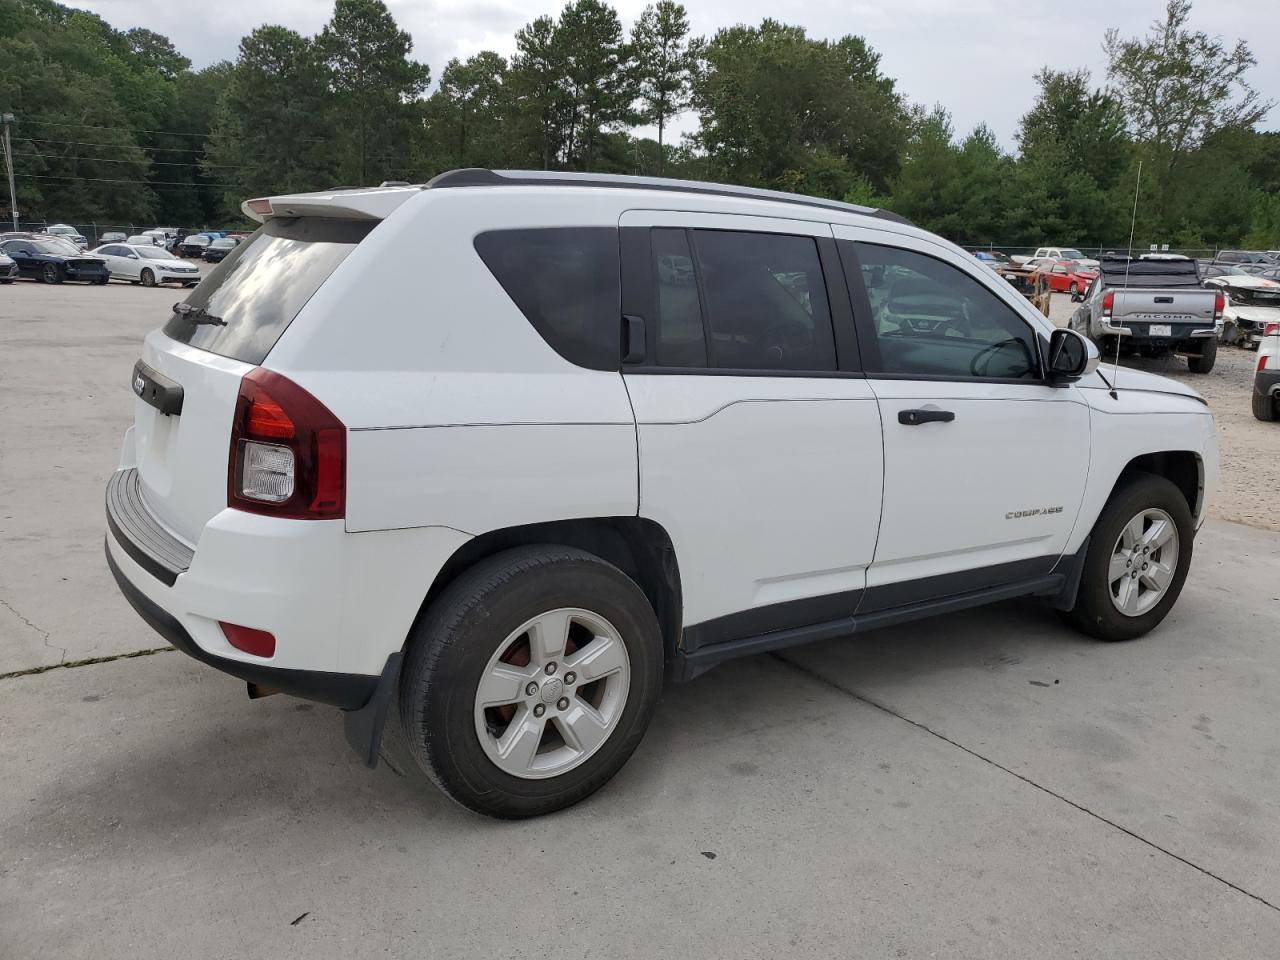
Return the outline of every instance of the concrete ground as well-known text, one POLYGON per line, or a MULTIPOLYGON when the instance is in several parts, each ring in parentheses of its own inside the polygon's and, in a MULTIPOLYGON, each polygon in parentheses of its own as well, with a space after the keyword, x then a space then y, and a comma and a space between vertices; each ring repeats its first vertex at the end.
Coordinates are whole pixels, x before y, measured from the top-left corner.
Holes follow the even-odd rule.
POLYGON ((127 382, 142 333, 161 322, 178 291, 40 286, 0 287, 0 958, 611 956, 767 957, 1273 957, 1280 939, 1280 659, 1272 645, 1280 624, 1280 535, 1216 519, 1203 531, 1184 596, 1159 631, 1133 644, 1103 645, 1080 638, 1035 604, 1016 603, 727 665, 666 693, 653 728, 621 776, 585 804, 540 821, 505 825, 466 814, 425 783, 393 740, 387 763, 367 772, 344 744, 338 712, 282 697, 248 702, 239 683, 171 651, 118 659, 162 646, 119 597, 102 563, 102 490, 133 405, 127 382))

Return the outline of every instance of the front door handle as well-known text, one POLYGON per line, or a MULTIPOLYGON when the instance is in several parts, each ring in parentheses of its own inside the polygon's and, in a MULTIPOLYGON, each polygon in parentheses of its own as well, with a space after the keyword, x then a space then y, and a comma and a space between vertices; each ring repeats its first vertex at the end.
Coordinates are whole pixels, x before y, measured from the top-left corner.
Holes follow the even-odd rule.
POLYGON ((898 422, 903 425, 913 426, 931 422, 952 422, 955 418, 954 412, 936 409, 906 409, 898 412, 898 422))

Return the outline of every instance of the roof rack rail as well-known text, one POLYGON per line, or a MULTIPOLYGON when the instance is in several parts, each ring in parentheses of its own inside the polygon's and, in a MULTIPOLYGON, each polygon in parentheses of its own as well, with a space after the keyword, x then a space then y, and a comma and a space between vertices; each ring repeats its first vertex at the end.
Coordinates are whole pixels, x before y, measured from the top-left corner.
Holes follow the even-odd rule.
POLYGON ((605 174, 550 171, 494 170, 483 168, 462 168, 438 174, 425 185, 427 189, 487 186, 587 186, 630 189, 641 189, 765 200, 815 207, 868 216, 914 227, 908 219, 891 211, 779 191, 715 183, 673 179, 605 174))

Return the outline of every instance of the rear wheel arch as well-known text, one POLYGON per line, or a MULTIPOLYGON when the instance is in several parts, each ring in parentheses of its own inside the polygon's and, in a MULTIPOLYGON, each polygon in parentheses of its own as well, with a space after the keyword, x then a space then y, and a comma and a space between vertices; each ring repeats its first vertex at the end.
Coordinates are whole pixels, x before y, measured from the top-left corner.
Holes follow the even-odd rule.
POLYGON ((676 650, 682 628, 682 595, 679 569, 671 539, 663 527, 654 521, 636 517, 604 517, 545 522, 498 529, 476 536, 458 548, 439 570, 430 586, 419 611, 418 620, 447 587, 475 565, 496 554, 513 548, 538 545, 571 547, 593 555, 617 567, 640 587, 655 612, 662 632, 665 654, 669 660, 676 650))

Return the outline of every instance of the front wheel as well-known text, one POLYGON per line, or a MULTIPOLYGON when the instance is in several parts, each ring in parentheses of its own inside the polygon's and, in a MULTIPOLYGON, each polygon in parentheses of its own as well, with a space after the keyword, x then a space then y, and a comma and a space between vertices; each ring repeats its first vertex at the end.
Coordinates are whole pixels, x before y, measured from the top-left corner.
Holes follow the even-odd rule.
POLYGON ((1078 284, 1074 282, 1070 284, 1068 291, 1072 302, 1078 302, 1080 298, 1080 293, 1078 284))
POLYGON ((144 287, 152 287, 156 286, 155 276, 152 270, 148 268, 142 270, 140 277, 141 283, 144 287))
POLYGON ((639 744, 655 709, 663 674, 663 646, 655 613, 641 589, 623 571, 588 553, 564 546, 515 548, 485 560, 450 584, 411 631, 400 691, 400 716, 408 744, 422 770, 452 799, 474 811, 499 818, 521 818, 552 812, 582 800, 611 780, 639 744))
POLYGON ((1132 639, 1146 634, 1163 620, 1179 596, 1190 565, 1194 532, 1191 510, 1181 491, 1166 478, 1149 474, 1137 474, 1115 491, 1093 528, 1074 608, 1064 614, 1065 619, 1079 630, 1098 639, 1112 641, 1132 639))
POLYGON ((1201 351, 1199 355, 1188 357, 1188 367, 1190 372, 1200 374, 1207 374, 1212 370, 1216 362, 1217 350, 1217 341, 1212 338, 1202 338, 1201 343, 1201 351))
POLYGON ((58 284, 62 282, 63 278, 61 269, 55 264, 50 263, 44 265, 41 277, 43 282, 47 284, 58 284))

